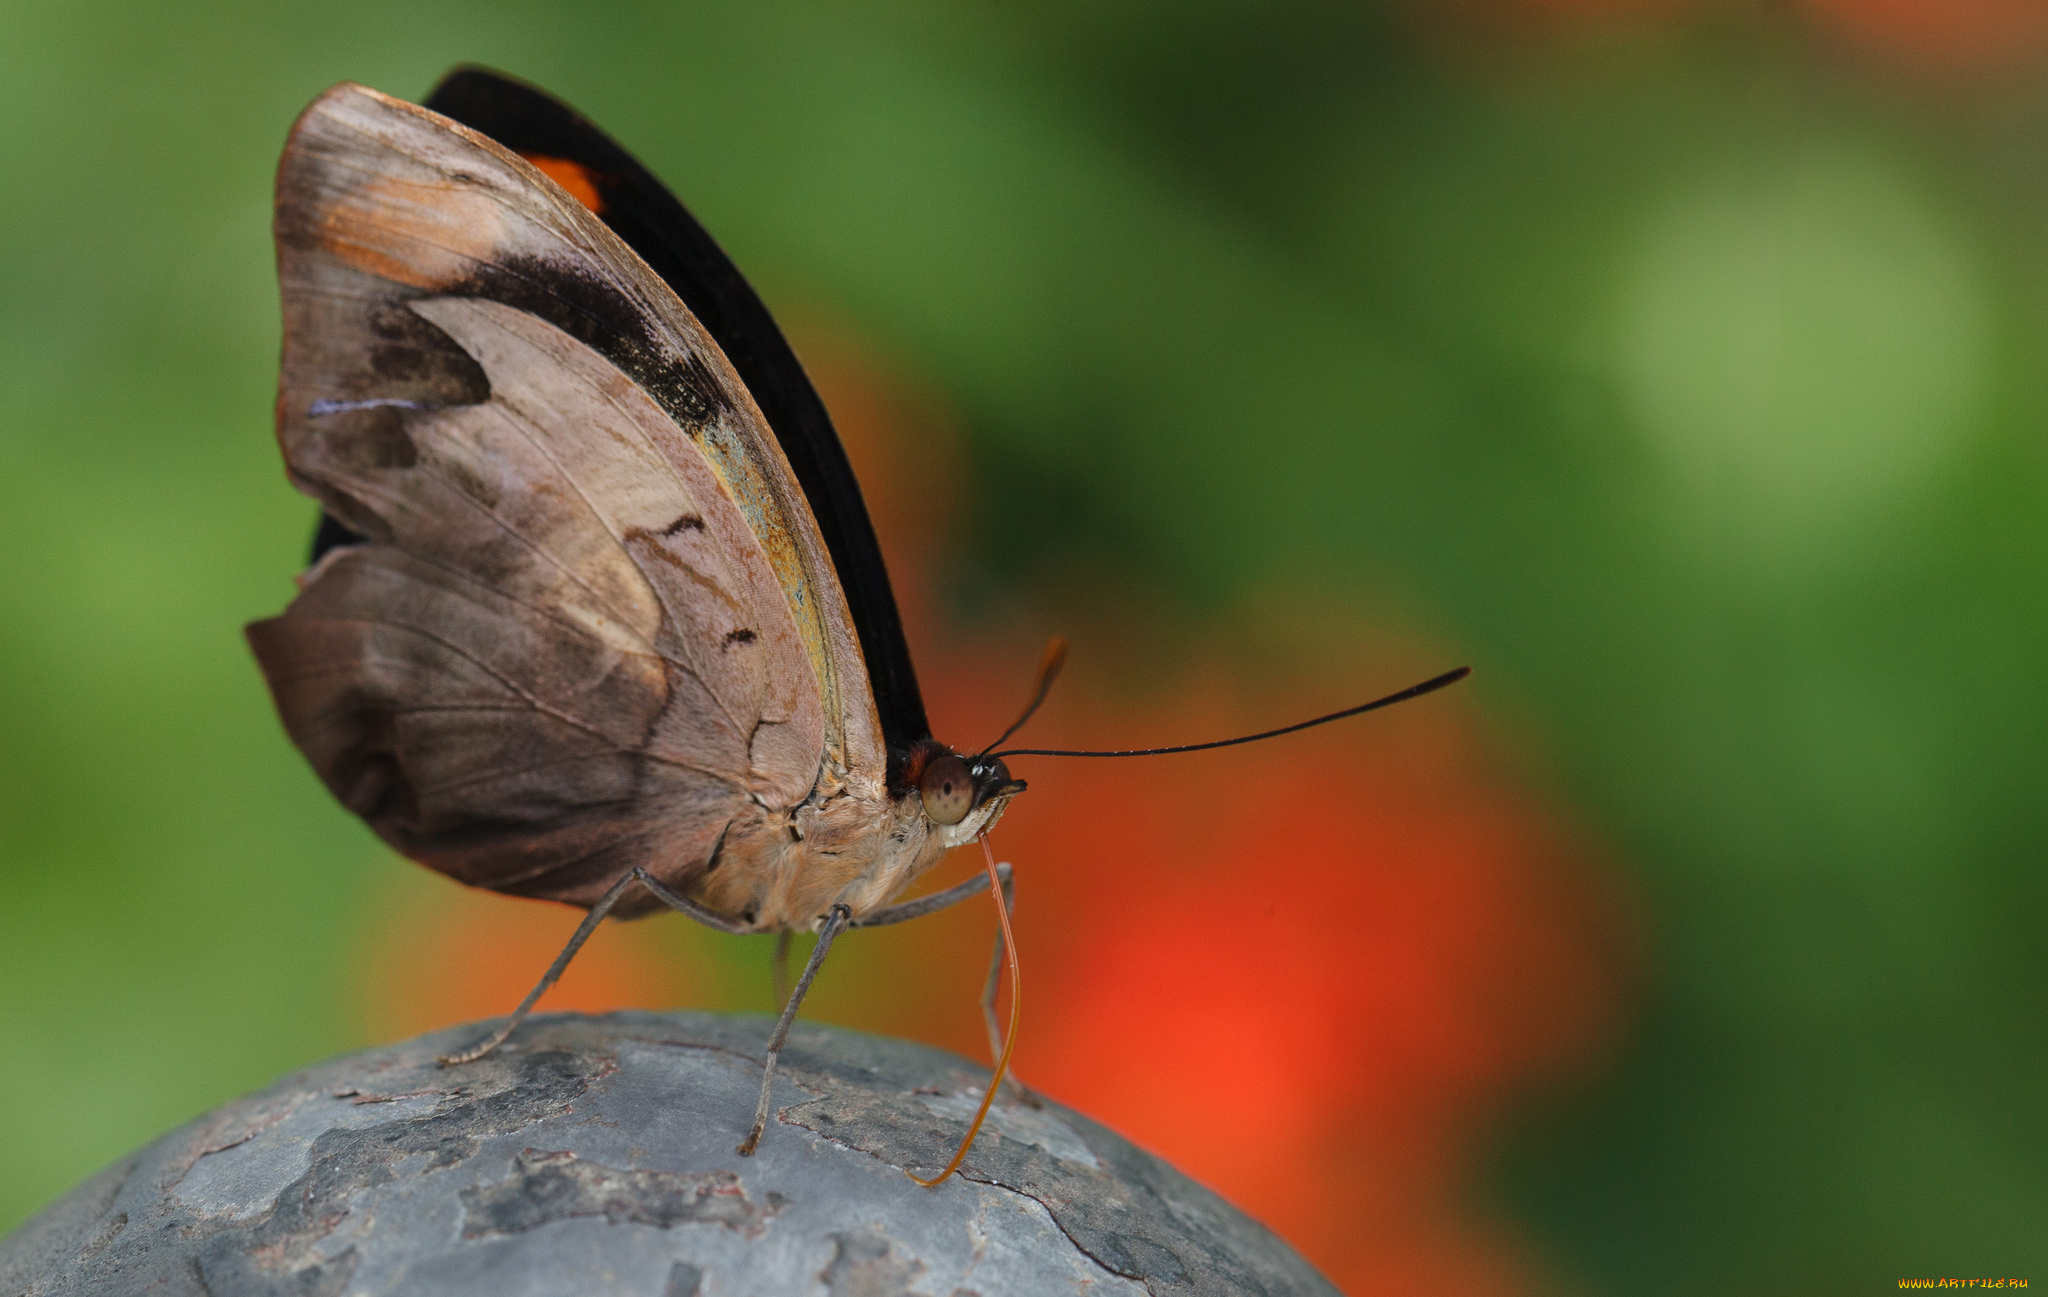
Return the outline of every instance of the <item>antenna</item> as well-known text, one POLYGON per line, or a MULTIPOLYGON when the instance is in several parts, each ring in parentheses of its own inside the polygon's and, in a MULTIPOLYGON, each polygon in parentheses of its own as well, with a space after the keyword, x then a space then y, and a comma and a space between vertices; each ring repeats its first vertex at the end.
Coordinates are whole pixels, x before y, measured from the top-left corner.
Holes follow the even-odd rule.
POLYGON ((1035 689, 1031 700, 1017 719, 999 737, 984 748, 974 759, 978 761, 987 756, 989 751, 1018 731, 1044 702, 1052 685, 1063 667, 1067 655, 1068 641, 1064 636, 1054 635, 1049 639, 1038 669, 1035 689))
POLYGON ((985 755, 998 759, 1017 755, 1077 757, 1134 757, 1199 751, 1265 740, 1368 712, 1429 694, 1459 681, 1471 674, 1471 667, 1460 667, 1376 700, 1281 728, 1239 737, 1209 742, 1163 747, 1121 750, 1013 749, 985 755))

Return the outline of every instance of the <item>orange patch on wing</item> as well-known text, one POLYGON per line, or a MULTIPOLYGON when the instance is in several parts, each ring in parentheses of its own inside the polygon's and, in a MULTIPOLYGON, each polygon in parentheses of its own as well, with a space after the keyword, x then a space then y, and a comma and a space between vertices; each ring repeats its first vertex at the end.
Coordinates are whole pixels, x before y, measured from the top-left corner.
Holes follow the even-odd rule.
POLYGON ((524 159, 552 180, 593 214, 603 214, 604 203, 590 172, 580 164, 567 159, 541 154, 521 154, 524 159))
POLYGON ((452 184, 383 175, 357 189, 341 193, 319 218, 319 234, 325 248, 336 258, 388 280, 434 291, 465 278, 476 264, 490 260, 501 237, 501 216, 497 204, 486 194, 452 184))

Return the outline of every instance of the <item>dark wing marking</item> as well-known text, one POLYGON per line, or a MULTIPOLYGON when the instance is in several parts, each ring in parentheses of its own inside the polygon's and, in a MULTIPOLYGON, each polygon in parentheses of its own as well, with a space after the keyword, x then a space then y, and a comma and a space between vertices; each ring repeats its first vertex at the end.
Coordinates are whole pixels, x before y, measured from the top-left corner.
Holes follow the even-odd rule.
POLYGON ((309 565, 316 564, 325 554, 334 549, 363 542, 366 538, 354 532, 323 511, 310 548, 309 565))

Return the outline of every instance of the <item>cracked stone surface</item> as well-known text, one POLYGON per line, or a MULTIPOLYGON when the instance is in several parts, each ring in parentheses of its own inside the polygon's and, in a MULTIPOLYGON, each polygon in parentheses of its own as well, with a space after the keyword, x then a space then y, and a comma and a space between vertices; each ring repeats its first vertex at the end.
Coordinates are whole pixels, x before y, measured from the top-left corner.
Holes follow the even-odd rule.
POLYGON ((322 1063, 199 1118, 82 1184, 0 1243, 0 1296, 138 1292, 173 1297, 636 1294, 642 1297, 994 1297, 1013 1294, 1332 1294, 1335 1290, 1273 1234, 1157 1159, 1081 1116, 1032 1097, 1000 1101, 960 1174, 927 1191, 903 1174, 942 1167, 976 1105, 987 1071, 927 1047, 802 1023, 790 1034, 775 1094, 776 1115, 753 1159, 733 1151, 752 1115, 768 1019, 689 1012, 536 1017, 492 1058, 444 1070, 434 1056, 469 1046, 482 1030, 473 1025, 322 1063))

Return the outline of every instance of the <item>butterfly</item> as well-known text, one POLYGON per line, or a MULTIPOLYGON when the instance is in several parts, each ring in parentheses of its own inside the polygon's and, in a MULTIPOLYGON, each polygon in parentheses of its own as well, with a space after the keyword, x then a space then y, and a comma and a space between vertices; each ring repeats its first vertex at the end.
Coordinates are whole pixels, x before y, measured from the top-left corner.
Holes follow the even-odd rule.
MULTIPOLYGON (((1017 1003, 1004 867, 987 854, 986 834, 1025 785, 990 748, 966 755, 934 739, 873 527, 827 412, 762 302, 704 229, 646 169, 582 117, 544 93, 491 71, 457 68, 420 107, 349 82, 321 94, 293 125, 277 174, 275 232, 284 326, 276 429, 290 481, 324 510, 311 562, 287 611, 246 628, 287 732, 334 795, 401 854, 468 885, 587 908, 586 921, 501 1029, 449 1064, 477 1059, 505 1040, 602 919, 674 909, 729 933, 817 933, 817 944, 770 1037, 754 1124, 737 1151, 749 1155, 763 1134, 778 1054, 805 991, 840 932, 909 919, 993 890, 1012 967, 1011 1043, 1017 1003), (979 840, 988 864, 982 876, 915 902, 895 899, 952 848, 979 840)), ((1054 642, 1025 716, 1044 698, 1065 652, 1054 642)), ((1366 710, 1450 683, 1461 671, 1331 718, 1366 710)), ((1010 1054, 1006 1041, 980 1111, 985 1116, 1010 1054)))

